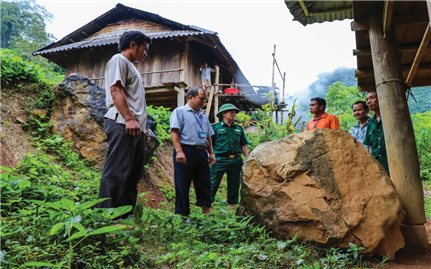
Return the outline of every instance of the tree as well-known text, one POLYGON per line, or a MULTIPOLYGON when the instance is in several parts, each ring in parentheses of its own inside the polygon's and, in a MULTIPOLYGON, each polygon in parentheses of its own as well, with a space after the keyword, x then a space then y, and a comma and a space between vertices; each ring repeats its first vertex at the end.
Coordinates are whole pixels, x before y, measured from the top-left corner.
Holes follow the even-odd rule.
POLYGON ((364 98, 356 86, 347 86, 341 82, 336 82, 328 87, 328 92, 326 96, 327 105, 329 113, 335 114, 340 120, 341 129, 348 131, 352 126, 356 124, 356 120, 352 113, 352 104, 359 100, 364 100, 364 98))
POLYGON ((35 0, 21 0, 9 2, 3 1, 0 6, 2 15, 1 22, 1 47, 15 49, 24 54, 23 56, 29 57, 32 52, 48 44, 54 40, 53 35, 46 32, 46 21, 51 20, 53 16, 43 7, 35 3, 35 0))

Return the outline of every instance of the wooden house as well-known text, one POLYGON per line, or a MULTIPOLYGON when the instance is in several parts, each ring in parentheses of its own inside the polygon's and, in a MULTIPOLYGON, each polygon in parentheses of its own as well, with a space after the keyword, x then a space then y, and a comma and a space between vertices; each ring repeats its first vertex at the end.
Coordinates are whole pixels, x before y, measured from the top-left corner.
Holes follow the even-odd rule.
MULTIPOLYGON (((241 71, 238 65, 221 42, 216 32, 211 31, 194 26, 182 24, 162 17, 155 14, 118 4, 114 8, 56 42, 34 52, 33 55, 40 55, 66 69, 66 75, 77 73, 88 78, 94 83, 103 87, 105 67, 107 62, 118 50, 118 41, 123 32, 127 30, 140 30, 153 39, 149 54, 143 64, 139 64, 138 68, 144 79, 146 90, 147 105, 162 105, 166 107, 174 108, 184 104, 187 88, 201 85, 200 73, 199 68, 205 61, 211 66, 217 66, 212 81, 221 85, 233 83, 241 84, 239 98, 229 99, 243 110, 252 110, 268 101, 257 95, 241 71)), ((216 93, 214 109, 218 108, 216 93)), ((216 91, 222 92, 221 86, 216 91)))

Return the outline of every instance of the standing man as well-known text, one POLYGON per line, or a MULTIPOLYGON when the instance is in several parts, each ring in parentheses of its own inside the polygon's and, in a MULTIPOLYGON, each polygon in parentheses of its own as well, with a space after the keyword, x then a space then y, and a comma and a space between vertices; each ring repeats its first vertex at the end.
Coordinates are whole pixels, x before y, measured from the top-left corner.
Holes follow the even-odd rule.
POLYGON ((217 113, 217 117, 222 117, 221 121, 213 126, 214 134, 213 138, 214 152, 217 160, 216 164, 211 166, 211 201, 214 202, 215 196, 219 187, 222 178, 225 172, 227 173, 227 201, 228 207, 232 209, 239 201, 239 192, 241 177, 241 171, 243 163, 241 156, 241 152, 248 158, 248 151, 247 146, 248 142, 242 127, 234 122, 236 115, 240 110, 233 105, 228 103, 221 106, 219 112, 217 113))
POLYGON ((197 201, 196 205, 202 207, 202 213, 207 214, 211 212, 211 205, 210 192, 211 190, 209 164, 215 164, 215 158, 212 145, 211 136, 214 134, 209 121, 202 108, 207 99, 205 91, 201 88, 193 88, 188 90, 187 95, 187 104, 177 108, 172 112, 170 120, 170 127, 174 149, 173 156, 174 171, 175 191, 175 213, 185 216, 190 215, 189 194, 190 187, 193 180, 197 201))
POLYGON ((313 97, 315 98, 310 99, 310 114, 314 114, 314 118, 307 123, 307 130, 322 129, 326 128, 329 129, 340 129, 340 124, 338 119, 335 115, 326 113, 325 111, 326 107, 326 100, 322 98, 318 97, 313 97))
POLYGON ((135 206, 137 198, 137 185, 142 175, 145 144, 145 136, 144 132, 147 116, 144 84, 141 75, 133 63, 142 62, 147 55, 151 39, 140 31, 127 31, 119 38, 119 53, 113 56, 107 64, 105 78, 106 105, 108 109, 104 121, 104 128, 107 136, 108 150, 100 185, 99 198, 111 198, 101 203, 99 207, 111 208, 126 205, 135 206))
POLYGON ((210 87, 211 87, 211 72, 212 72, 216 71, 212 68, 211 69, 205 61, 204 63, 200 68, 202 84, 203 89, 205 90, 210 87))
POLYGON ((363 143, 368 146, 369 146, 369 150, 373 157, 378 160, 389 174, 389 169, 388 164, 385 143, 383 126, 381 118, 377 94, 374 90, 374 92, 369 92, 366 98, 366 103, 370 110, 374 111, 374 116, 368 120, 368 125, 366 134, 363 143))
POLYGON ((368 122, 369 117, 368 116, 369 109, 365 101, 356 101, 352 106, 353 113, 354 117, 358 120, 358 123, 349 130, 349 132, 356 140, 357 141, 363 144, 364 139, 366 134, 368 122))

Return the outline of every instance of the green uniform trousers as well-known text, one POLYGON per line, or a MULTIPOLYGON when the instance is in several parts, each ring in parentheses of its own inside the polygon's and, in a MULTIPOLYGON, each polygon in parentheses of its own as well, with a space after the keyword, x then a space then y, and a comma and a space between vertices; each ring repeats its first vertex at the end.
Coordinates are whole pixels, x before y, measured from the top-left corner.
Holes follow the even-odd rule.
POLYGON ((236 158, 232 159, 225 157, 216 156, 217 163, 210 166, 211 182, 211 201, 214 202, 215 197, 221 181, 224 174, 226 171, 227 177, 227 203, 230 205, 239 204, 239 191, 241 179, 241 171, 243 163, 240 154, 236 158))

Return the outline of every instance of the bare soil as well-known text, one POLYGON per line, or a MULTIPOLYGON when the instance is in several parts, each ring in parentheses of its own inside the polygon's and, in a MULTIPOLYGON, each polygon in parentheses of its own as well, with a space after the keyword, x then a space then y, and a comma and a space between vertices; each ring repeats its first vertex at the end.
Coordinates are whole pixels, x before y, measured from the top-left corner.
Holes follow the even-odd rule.
POLYGON ((23 126, 27 123, 27 117, 35 107, 34 106, 35 94, 30 92, 22 92, 25 90, 5 88, 2 87, 0 97, 1 115, 0 138, 0 165, 10 167, 16 166, 20 160, 24 157, 26 153, 33 152, 37 149, 31 143, 31 135, 23 130, 23 126))

